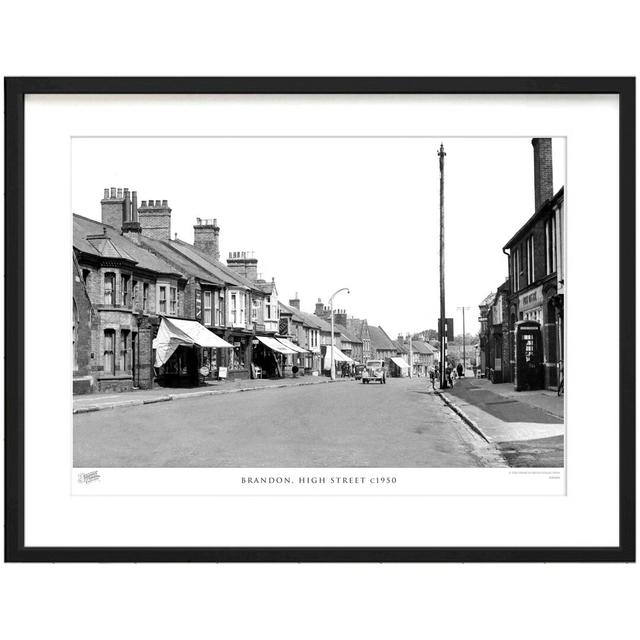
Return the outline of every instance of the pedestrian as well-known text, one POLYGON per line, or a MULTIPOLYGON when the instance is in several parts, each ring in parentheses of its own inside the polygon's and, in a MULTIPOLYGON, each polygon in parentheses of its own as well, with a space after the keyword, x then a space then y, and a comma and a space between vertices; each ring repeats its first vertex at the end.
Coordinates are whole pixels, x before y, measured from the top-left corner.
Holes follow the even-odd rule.
POLYGON ((463 374, 463 367, 461 363, 458 363, 456 368, 457 372, 458 378, 461 378, 463 374))

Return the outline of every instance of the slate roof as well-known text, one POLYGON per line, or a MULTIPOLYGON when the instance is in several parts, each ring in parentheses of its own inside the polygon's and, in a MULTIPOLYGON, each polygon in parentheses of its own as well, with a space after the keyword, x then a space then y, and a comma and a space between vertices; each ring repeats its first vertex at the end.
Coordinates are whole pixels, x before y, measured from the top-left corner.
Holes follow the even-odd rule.
POLYGON ((412 340, 412 350, 417 353, 425 354, 427 355, 435 353, 435 350, 427 342, 416 340, 412 340))
POLYGON ((224 280, 218 277, 210 271, 203 269, 195 263, 190 260, 174 246, 172 242, 158 240, 142 236, 141 241, 142 245, 148 248, 155 253, 160 253, 165 260, 176 267, 187 276, 193 276, 204 282, 212 283, 221 287, 225 284, 224 280))
POLYGON ((369 325, 369 331, 372 347, 377 350, 390 350, 395 351, 396 349, 393 342, 386 333, 380 326, 375 326, 369 325))
POLYGON ((136 244, 125 235, 121 235, 120 231, 113 227, 77 214, 73 214, 73 245, 75 249, 86 254, 102 257, 118 258, 133 261, 138 267, 163 274, 168 274, 180 276, 182 273, 166 261, 160 258, 145 248, 136 244), (86 236, 107 236, 99 237, 88 240, 86 236))
POLYGON ((480 303, 480 307, 484 306, 488 306, 492 304, 494 300, 496 293, 492 292, 480 303))
POLYGON ((334 322, 334 327, 336 331, 339 331, 347 342, 358 343, 362 343, 362 340, 353 334, 343 325, 334 322))
POLYGON ((279 301, 278 303, 281 309, 288 313, 290 313, 294 319, 306 325, 324 332, 331 332, 331 325, 314 314, 302 311, 296 308, 279 301))
POLYGON ((396 352, 403 353, 408 353, 409 351, 408 347, 396 340, 392 341, 392 342, 395 347, 396 351, 396 352))
POLYGON ((248 289, 259 290, 255 284, 243 276, 234 272, 221 262, 213 259, 189 244, 181 240, 172 240, 170 243, 172 247, 200 267, 225 283, 234 286, 244 287, 248 289))

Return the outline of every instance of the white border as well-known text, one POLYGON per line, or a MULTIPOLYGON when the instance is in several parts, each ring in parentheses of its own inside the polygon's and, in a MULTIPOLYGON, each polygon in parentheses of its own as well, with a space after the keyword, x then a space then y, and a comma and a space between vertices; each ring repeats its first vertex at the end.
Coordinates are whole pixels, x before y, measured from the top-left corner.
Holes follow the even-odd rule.
MULTIPOLYGON (((617 98, 610 96, 403 96, 287 97, 279 96, 221 97, 29 96, 26 101, 25 288, 26 294, 25 541, 29 545, 207 545, 347 545, 546 546, 617 545, 618 405, 603 394, 592 394, 594 370, 593 300, 606 291, 609 307, 607 340, 610 353, 617 353, 618 291, 604 265, 618 265, 618 123, 617 98), (65 336, 68 316, 61 301, 70 299, 69 258, 69 137, 75 135, 486 135, 567 136, 568 178, 573 216, 568 216, 568 270, 573 275, 566 317, 586 320, 567 323, 567 361, 571 363, 571 378, 567 385, 568 412, 571 416, 568 497, 561 498, 526 497, 351 497, 333 498, 95 497, 90 500, 69 496, 69 455, 63 435, 70 427, 70 380, 64 376, 47 376, 43 385, 42 309, 46 309, 47 336, 65 336), (60 287, 41 287, 43 281, 65 283, 60 287), (598 247, 598 260, 593 260, 592 247, 598 247)), ((47 339, 47 362, 66 362, 66 342, 47 339)), ((609 383, 617 389, 617 369, 614 365, 609 383)))

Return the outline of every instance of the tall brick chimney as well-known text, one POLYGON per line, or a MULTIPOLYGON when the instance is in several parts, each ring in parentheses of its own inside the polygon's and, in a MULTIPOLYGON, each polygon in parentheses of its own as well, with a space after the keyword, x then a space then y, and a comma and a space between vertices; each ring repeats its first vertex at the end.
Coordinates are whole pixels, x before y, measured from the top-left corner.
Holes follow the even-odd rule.
POLYGON ((324 312, 324 304, 321 299, 322 298, 318 298, 318 300, 315 306, 315 309, 314 314, 317 316, 322 317, 324 312))
POLYGON ((101 202, 101 223, 112 226, 117 230, 120 230, 126 218, 125 198, 121 188, 117 189, 114 187, 104 189, 104 196, 101 202))
POLYGON ((220 258, 219 245, 219 229, 216 219, 205 219, 197 218, 194 227, 194 247, 206 254, 217 262, 220 258))
POLYGON ((240 251, 233 252, 230 252, 227 261, 227 266, 235 272, 254 282, 258 279, 257 268, 258 260, 252 256, 252 252, 240 251))
POLYGON ((296 291, 295 298, 289 300, 289 306, 296 308, 298 310, 300 310, 300 300, 298 296, 298 294, 296 291))
POLYGON ((168 200, 150 200, 148 202, 143 199, 137 213, 139 222, 144 236, 159 240, 170 241, 171 229, 171 209, 168 205, 168 200))
POLYGON ((552 138, 533 138, 532 141, 534 156, 534 178, 535 200, 535 209, 536 211, 549 199, 553 197, 553 180, 552 157, 552 138))
POLYGON ((346 327, 347 323, 347 315, 346 310, 342 309, 334 310, 334 322, 343 326, 346 327))

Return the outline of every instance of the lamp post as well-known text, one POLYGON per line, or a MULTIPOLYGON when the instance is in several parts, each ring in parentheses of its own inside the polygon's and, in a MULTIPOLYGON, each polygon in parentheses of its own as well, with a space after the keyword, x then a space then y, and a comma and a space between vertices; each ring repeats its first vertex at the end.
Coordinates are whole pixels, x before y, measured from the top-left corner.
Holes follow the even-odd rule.
POLYGON ((349 294, 350 292, 348 288, 341 288, 333 293, 329 299, 330 310, 331 318, 331 358, 330 362, 331 370, 330 374, 331 376, 331 380, 335 380, 335 374, 334 351, 334 317, 333 300, 336 295, 341 292, 345 291, 349 294))
POLYGON ((407 333, 407 337, 409 349, 409 377, 412 378, 413 376, 413 361, 412 342, 411 333, 407 333))

